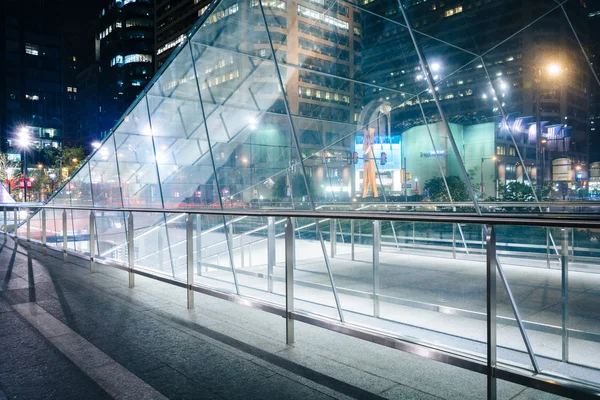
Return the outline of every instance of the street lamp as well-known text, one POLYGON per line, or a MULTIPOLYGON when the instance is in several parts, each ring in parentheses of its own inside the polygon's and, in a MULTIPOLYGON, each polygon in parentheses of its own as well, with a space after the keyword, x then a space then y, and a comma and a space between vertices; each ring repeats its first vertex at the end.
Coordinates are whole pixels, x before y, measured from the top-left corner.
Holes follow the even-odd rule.
POLYGON ((536 190, 538 194, 538 198, 541 198, 543 189, 543 173, 540 160, 542 139, 541 134, 541 120, 540 111, 541 107, 540 100, 541 100, 540 91, 541 80, 544 69, 549 77, 558 77, 562 72, 562 67, 556 63, 549 63, 543 68, 538 66, 534 66, 537 76, 534 80, 534 88, 536 104, 536 190))
POLYGON ((23 127, 19 129, 17 142, 19 147, 23 150, 23 160, 24 192, 24 202, 27 202, 27 150, 30 144, 29 129, 28 127, 23 127))
MULTIPOLYGON (((484 161, 487 160, 492 160, 496 162, 497 158, 494 154, 494 156, 486 158, 482 157, 481 159, 480 174, 480 193, 481 197, 483 197, 485 193, 484 182, 484 161)), ((497 193, 496 196, 497 198, 497 193)))
POLYGON ((95 149, 97 149, 101 147, 101 143, 97 141, 95 141, 91 143, 92 147, 95 149))

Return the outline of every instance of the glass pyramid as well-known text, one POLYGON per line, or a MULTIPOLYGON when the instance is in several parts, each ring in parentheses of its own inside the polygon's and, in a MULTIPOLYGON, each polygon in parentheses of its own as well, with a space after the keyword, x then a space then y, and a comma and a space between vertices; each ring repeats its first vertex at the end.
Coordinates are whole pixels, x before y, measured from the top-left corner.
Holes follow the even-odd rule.
MULTIPOLYGON (((585 105, 543 109, 541 133, 555 155, 548 157, 546 171, 536 165, 535 94, 543 90, 546 103, 555 92, 559 104, 570 90, 587 97, 584 85, 595 76, 578 34, 584 15, 574 1, 565 6, 552 0, 537 0, 533 9, 513 0, 456 5, 418 1, 276 0, 215 0, 100 146, 50 200, 48 204, 116 209, 97 213, 98 254, 124 260, 127 226, 122 207, 157 210, 137 215, 134 236, 139 242, 151 242, 155 249, 140 250, 137 258, 146 265, 176 276, 184 252, 179 231, 185 217, 169 214, 169 210, 219 208, 337 209, 377 211, 410 211, 425 202, 443 211, 479 212, 479 201, 499 197, 502 185, 517 180, 533 187, 550 183, 552 159, 586 160, 587 131, 579 122, 587 112, 585 105), (561 45, 549 34, 534 41, 526 40, 548 25, 561 39, 561 45)), ((231 226, 247 223, 209 217, 195 222, 197 228, 210 229, 215 243, 226 239, 231 226)), ((68 229, 75 238, 86 229, 87 213, 68 210, 68 229)), ((236 259, 232 252, 214 261, 215 271, 235 272, 236 259)), ((46 215, 58 238, 63 227, 59 210, 46 215)), ((222 285, 239 285, 229 274, 222 285)), ((74 238, 71 248, 86 250, 74 238)), ((237 263, 246 262, 241 254, 237 263)))

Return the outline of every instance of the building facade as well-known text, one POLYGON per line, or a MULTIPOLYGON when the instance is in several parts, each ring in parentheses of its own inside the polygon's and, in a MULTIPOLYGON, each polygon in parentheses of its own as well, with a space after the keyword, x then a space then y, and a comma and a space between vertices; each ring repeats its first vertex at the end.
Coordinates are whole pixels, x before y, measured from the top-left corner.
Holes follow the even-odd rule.
POLYGON ((0 40, 0 53, 3 59, 0 63, 0 86, 3 92, 0 98, 0 139, 2 151, 9 151, 11 159, 20 159, 21 150, 16 141, 19 132, 27 132, 30 138, 30 151, 33 157, 39 157, 39 150, 48 147, 59 147, 67 130, 72 128, 66 121, 70 107, 65 79, 69 78, 68 56, 63 47, 64 43, 60 20, 62 2, 58 0, 51 1, 31 0, 16 1, 6 0, 0 6, 1 35, 0 40))
POLYGON ((155 61, 156 69, 161 67, 173 51, 183 40, 186 34, 193 26, 208 7, 210 0, 156 0, 155 5, 155 61))
MULTIPOLYGON (((437 99, 445 117, 451 122, 465 125, 502 120, 503 115, 511 121, 510 125, 498 127, 495 148, 485 158, 497 157, 498 175, 502 181, 516 180, 526 170, 534 184, 539 172, 544 182, 550 182, 553 176, 550 166, 555 159, 569 159, 573 166, 588 163, 588 99, 590 71, 576 38, 565 16, 559 12, 551 12, 555 4, 542 1, 432 1, 411 0, 403 2, 408 19, 415 31, 416 38, 433 77, 437 99), (535 135, 538 123, 542 134, 535 135)), ((363 78, 384 88, 365 92, 366 100, 389 100, 396 112, 392 113, 392 129, 399 134, 416 125, 441 121, 442 117, 428 85, 396 1, 364 1, 364 5, 372 13, 363 13, 363 78)), ((586 2, 572 2, 566 7, 571 23, 584 44, 587 37, 586 2)))
POLYGON ((100 135, 104 136, 117 121, 128 107, 144 88, 154 74, 154 21, 153 0, 112 0, 100 11, 99 20, 99 31, 96 38, 97 61, 100 69, 100 100, 99 111, 101 115, 100 124, 100 135))

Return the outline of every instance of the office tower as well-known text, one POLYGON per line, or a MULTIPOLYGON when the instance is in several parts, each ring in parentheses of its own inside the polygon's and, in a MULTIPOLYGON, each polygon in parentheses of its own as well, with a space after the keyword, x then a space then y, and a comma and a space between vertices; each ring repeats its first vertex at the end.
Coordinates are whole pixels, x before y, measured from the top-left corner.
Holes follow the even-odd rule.
POLYGON ((154 72, 154 31, 153 0, 112 0, 100 11, 99 20, 99 31, 96 38, 97 60, 100 69, 101 101, 100 108, 101 115, 100 128, 103 135, 112 127, 150 80, 154 72))

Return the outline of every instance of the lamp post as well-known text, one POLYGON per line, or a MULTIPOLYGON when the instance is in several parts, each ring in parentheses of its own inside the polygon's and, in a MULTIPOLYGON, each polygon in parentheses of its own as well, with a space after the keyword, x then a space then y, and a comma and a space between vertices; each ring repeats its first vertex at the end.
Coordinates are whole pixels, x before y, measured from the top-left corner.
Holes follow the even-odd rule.
POLYGON ((23 152, 23 166, 24 194, 23 198, 24 202, 27 202, 27 151, 30 144, 29 129, 28 127, 21 127, 18 133, 18 144, 21 148, 23 152))
MULTIPOLYGON (((494 156, 486 158, 484 157, 481 158, 480 175, 480 195, 482 198, 485 194, 484 179, 484 161, 489 159, 490 160, 496 161, 497 157, 495 156, 494 156)), ((495 165, 494 168, 496 170, 495 165)), ((497 198, 497 193, 496 196, 497 198)))
POLYGON ((534 67, 536 71, 536 77, 534 80, 535 85, 534 86, 536 109, 535 116, 536 114, 536 191, 539 199, 542 195, 543 181, 543 172, 540 159, 541 157, 541 146, 542 142, 541 129, 541 118, 540 114, 541 104, 540 88, 542 75, 544 68, 550 77, 556 77, 562 73, 562 67, 558 64, 554 63, 550 63, 543 68, 538 66, 534 67))

